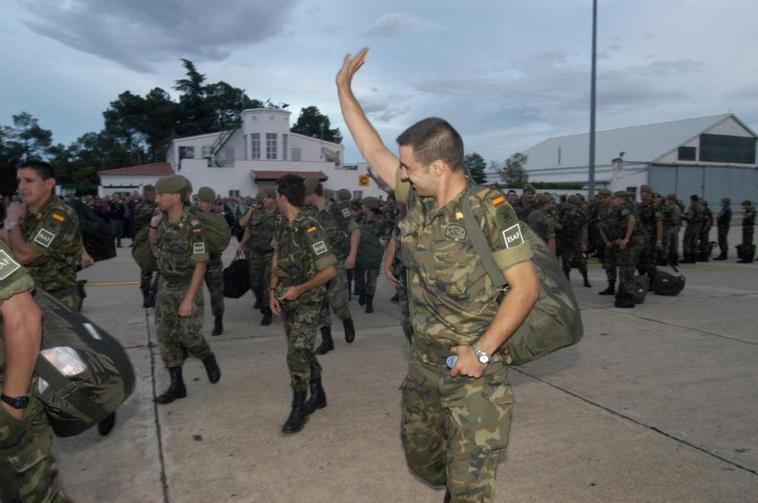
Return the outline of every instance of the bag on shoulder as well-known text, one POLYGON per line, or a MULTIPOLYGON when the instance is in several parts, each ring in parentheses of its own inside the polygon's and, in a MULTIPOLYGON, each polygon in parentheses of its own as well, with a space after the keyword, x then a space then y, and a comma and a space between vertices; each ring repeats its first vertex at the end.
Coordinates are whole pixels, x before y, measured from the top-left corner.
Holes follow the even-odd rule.
POLYGON ((66 437, 77 435, 97 424, 117 409, 132 394, 135 384, 135 377, 132 365, 124 349, 114 337, 82 315, 70 309, 44 290, 36 289, 33 295, 43 314, 43 324, 41 350, 34 371, 35 378, 30 393, 42 403, 50 425, 57 436, 66 437))
POLYGON ((193 208, 192 213, 200 222, 203 228, 209 253, 214 254, 221 254, 227 247, 231 238, 231 229, 225 217, 219 213, 201 210, 193 208))
POLYGON ((685 286, 686 280, 683 275, 674 275, 661 270, 657 271, 655 281, 653 286, 653 290, 656 295, 669 296, 676 296, 682 291, 685 286))
POLYGON ((135 261, 142 271, 146 273, 151 273, 157 270, 156 260, 149 242, 149 226, 146 225, 136 233, 131 250, 132 256, 135 261))
MULTIPOLYGON (((224 291, 223 290, 224 297, 237 299, 241 297, 250 289, 249 274, 249 262, 243 255, 238 255, 229 266, 224 269, 223 273, 224 291)), ((268 295, 268 292, 263 293, 268 295)))
MULTIPOLYGON (((521 365, 540 358, 561 348, 576 344, 583 336, 583 327, 580 310, 572 289, 556 257, 541 238, 525 222, 519 222, 523 237, 529 244, 533 253, 532 259, 539 281, 540 290, 538 299, 521 325, 506 341, 501 350, 505 352, 506 360, 510 365, 521 365)), ((463 210, 465 227, 475 249, 494 285, 507 293, 508 286, 492 255, 492 251, 471 206, 471 197, 488 188, 479 186, 471 186, 464 197, 463 210)))
POLYGON ((112 227, 92 209, 80 201, 75 199, 69 204, 76 212, 79 222, 82 238, 82 243, 87 252, 95 262, 110 259, 117 255, 115 244, 115 233, 112 227))

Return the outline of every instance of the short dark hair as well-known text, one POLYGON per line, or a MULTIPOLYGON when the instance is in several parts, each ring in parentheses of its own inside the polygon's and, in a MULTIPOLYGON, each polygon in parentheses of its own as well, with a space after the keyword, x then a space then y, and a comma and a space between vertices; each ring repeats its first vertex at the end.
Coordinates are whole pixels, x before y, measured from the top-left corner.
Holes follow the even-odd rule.
POLYGON ((514 193, 512 194, 517 195, 516 191, 512 189, 511 189, 509 190, 508 190, 506 194, 509 194, 514 193))
POLYGON ((301 208, 304 206, 305 194, 305 190, 304 179, 299 176, 292 174, 288 174, 281 177, 277 180, 277 190, 278 194, 285 197, 289 203, 296 207, 301 208))
POLYGON ((27 168, 32 169, 44 180, 55 179, 55 171, 51 164, 47 162, 39 160, 30 160, 32 161, 23 162, 18 165, 18 169, 22 169, 27 168))
POLYGON ((462 168, 464 154, 463 141, 459 133, 446 120, 435 117, 431 117, 422 120, 411 126, 398 136, 396 140, 399 146, 409 146, 413 148, 415 160, 426 166, 437 160, 441 160, 447 163, 454 171, 462 168))
POLYGON ((690 200, 693 201, 699 201, 699 196, 695 194, 693 194, 690 196, 690 200))

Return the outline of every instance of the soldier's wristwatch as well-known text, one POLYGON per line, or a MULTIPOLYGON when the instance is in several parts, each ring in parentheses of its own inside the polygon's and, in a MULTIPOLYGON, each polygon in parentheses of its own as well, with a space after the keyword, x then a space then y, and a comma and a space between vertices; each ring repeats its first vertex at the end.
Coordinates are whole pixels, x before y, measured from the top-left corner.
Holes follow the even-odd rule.
POLYGON ((481 364, 486 365, 489 363, 490 359, 490 355, 482 350, 481 350, 475 343, 471 346, 479 361, 481 364))
POLYGON ((0 394, 0 399, 7 404, 16 409, 24 409, 28 406, 29 402, 29 397, 27 396, 11 397, 4 394, 0 394))

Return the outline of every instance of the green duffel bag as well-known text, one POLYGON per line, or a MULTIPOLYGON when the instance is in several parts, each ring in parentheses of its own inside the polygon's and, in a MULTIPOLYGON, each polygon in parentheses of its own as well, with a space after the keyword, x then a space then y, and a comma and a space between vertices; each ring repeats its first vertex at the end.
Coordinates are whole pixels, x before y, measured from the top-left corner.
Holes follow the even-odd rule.
POLYGON ((193 216, 199 220, 204 231, 209 254, 221 254, 228 247, 231 237, 231 230, 229 225, 224 216, 216 212, 205 211, 193 206, 191 212, 193 216))
POLYGON ((149 226, 146 225, 136 233, 131 251, 135 261, 142 271, 146 273, 152 273, 157 269, 156 260, 149 243, 149 226))
MULTIPOLYGON (((560 348, 576 344, 583 336, 583 326, 579 307, 570 284, 554 254, 545 243, 523 220, 519 225, 523 238, 529 243, 533 253, 532 261, 534 265, 539 279, 540 291, 537 301, 519 328, 506 341, 500 350, 504 355, 506 362, 512 365, 521 365, 542 357, 560 348)), ((492 255, 487 239, 478 222, 471 205, 471 198, 499 189, 477 186, 470 186, 464 198, 463 205, 464 223, 473 245, 494 285, 503 290, 507 296, 508 286, 492 255)))
MULTIPOLYGON (((41 350, 34 371, 34 379, 30 393, 43 404, 49 423, 57 436, 66 437, 77 435, 97 424, 117 409, 133 392, 135 385, 135 376, 130 360, 120 343, 108 333, 85 317, 69 308, 43 290, 37 289, 34 293, 34 297, 43 314, 43 324, 41 350)), ((3 348, 0 344, 0 363, 4 364, 5 358, 3 348)))

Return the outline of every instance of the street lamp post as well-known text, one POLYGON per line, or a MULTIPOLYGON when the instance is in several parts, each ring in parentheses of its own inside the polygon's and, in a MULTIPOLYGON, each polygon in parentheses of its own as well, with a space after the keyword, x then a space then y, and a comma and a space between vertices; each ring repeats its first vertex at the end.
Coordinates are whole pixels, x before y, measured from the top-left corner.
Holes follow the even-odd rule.
POLYGON ((597 28, 597 0, 593 0, 592 35, 591 75, 590 120, 589 147, 589 170, 588 193, 588 197, 593 197, 595 189, 595 131, 596 125, 595 121, 596 115, 596 50, 597 28))

